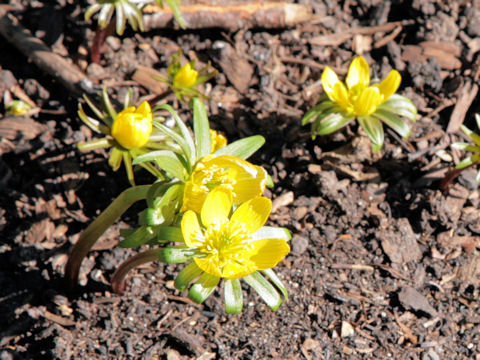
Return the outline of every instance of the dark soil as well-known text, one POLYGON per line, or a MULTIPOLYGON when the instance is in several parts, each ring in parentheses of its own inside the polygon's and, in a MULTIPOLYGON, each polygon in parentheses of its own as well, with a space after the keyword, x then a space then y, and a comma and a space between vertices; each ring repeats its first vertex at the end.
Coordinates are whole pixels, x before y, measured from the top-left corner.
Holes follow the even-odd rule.
MULTIPOLYGON (((96 25, 82 20, 87 1, 10 1, 21 24, 63 56, 68 57, 96 83, 109 86, 113 97, 119 99, 132 86, 136 99, 175 105, 185 120, 191 119, 187 106, 178 104, 172 94, 154 99, 151 91, 132 77, 140 64, 164 73, 170 57, 178 49, 204 63, 210 61, 221 73, 205 87, 212 127, 225 133, 230 140, 261 133, 268 141, 251 161, 264 166, 274 178, 272 224, 286 227, 292 231, 291 252, 276 270, 289 288, 290 298, 277 312, 271 312, 251 289, 245 288, 246 305, 242 315, 226 316, 221 295, 217 292, 202 305, 193 304, 172 286, 180 267, 152 262, 129 275, 126 293, 114 295, 108 281, 116 267, 135 251, 115 247, 121 228, 136 224, 136 206, 105 234, 83 264, 78 293, 68 297, 62 279, 68 252, 86 227, 128 184, 122 169, 116 174, 108 167, 105 151, 80 153, 75 144, 95 137, 76 116, 77 98, 70 95, 57 80, 43 73, 3 38, 0 42, 0 90, 3 94, 16 84, 41 110, 28 117, 0 116, 0 360, 13 359, 480 359, 480 246, 479 193, 475 167, 464 172, 443 192, 438 189, 441 178, 465 155, 449 146, 463 137, 457 126, 463 121, 474 130, 474 112, 480 112, 480 100, 464 100, 475 90, 479 80, 480 1, 456 0, 298 0, 314 9, 315 20, 289 29, 246 29, 233 33, 220 29, 186 30, 158 30, 139 34, 127 29, 123 37, 108 37, 100 65, 90 63, 87 56, 96 25), (354 125, 333 135, 312 140, 308 128, 300 125, 302 114, 314 104, 322 91, 318 81, 324 65, 330 65, 343 75, 355 55, 364 54, 379 79, 396 67, 403 77, 400 93, 414 100, 420 115, 407 142, 388 129, 382 153, 372 155, 368 142, 354 125), (403 21, 386 30, 370 28, 403 21)), ((152 180, 138 173, 140 183, 152 180)))

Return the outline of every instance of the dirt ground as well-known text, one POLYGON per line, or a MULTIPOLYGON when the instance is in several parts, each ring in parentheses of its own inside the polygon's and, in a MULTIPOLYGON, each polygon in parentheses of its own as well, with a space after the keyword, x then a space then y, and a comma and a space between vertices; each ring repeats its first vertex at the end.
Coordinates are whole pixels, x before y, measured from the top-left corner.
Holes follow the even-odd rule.
MULTIPOLYGON (((460 174, 445 192, 438 189, 441 178, 466 155, 449 147, 452 142, 466 139, 458 129, 461 122, 475 130, 474 114, 480 110, 477 94, 480 74, 480 1, 476 0, 298 0, 313 11, 312 19, 292 27, 208 28, 184 30, 160 29, 107 37, 100 64, 90 63, 88 56, 96 25, 83 19, 87 1, 8 1, 15 17, 36 36, 86 74, 94 84, 110 86, 112 96, 120 99, 130 86, 137 100, 174 104, 184 119, 190 119, 189 109, 139 75, 148 67, 164 74, 170 57, 180 48, 188 58, 211 63, 220 73, 204 88, 212 127, 225 133, 230 140, 261 133, 268 141, 251 161, 265 167, 276 183, 268 195, 275 201, 270 224, 288 227, 292 231, 291 252, 276 270, 290 290, 289 300, 273 313, 250 288, 245 288, 246 305, 242 315, 225 315, 221 294, 215 293, 202 305, 195 305, 172 286, 179 267, 154 262, 129 275, 126 293, 114 295, 108 281, 116 267, 135 251, 116 247, 120 229, 134 224, 142 203, 135 206, 105 234, 84 262, 78 292, 68 297, 62 278, 68 252, 86 227, 128 184, 122 170, 115 174, 108 166, 105 151, 80 153, 75 144, 96 137, 76 117, 78 98, 56 79, 42 71, 14 46, 0 38, 0 93, 25 94, 40 110, 28 117, 0 116, 0 359, 422 359, 480 359, 480 245, 479 194, 475 167, 460 174), (325 64, 345 75, 350 60, 362 53, 379 79, 395 67, 403 76, 399 93, 413 99, 420 113, 408 142, 386 129, 386 144, 381 152, 374 155, 354 124, 331 136, 312 139, 300 120, 322 92, 319 79, 325 64)), ((139 174, 139 183, 152 180, 139 174)))

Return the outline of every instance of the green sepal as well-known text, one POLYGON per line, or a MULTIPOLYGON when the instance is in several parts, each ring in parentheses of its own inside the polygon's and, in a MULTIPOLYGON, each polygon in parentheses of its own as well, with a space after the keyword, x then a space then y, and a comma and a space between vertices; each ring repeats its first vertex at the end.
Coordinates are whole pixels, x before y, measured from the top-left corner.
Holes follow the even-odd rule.
POLYGON ((451 146, 456 149, 458 149, 464 151, 468 151, 476 153, 480 153, 480 148, 479 146, 466 143, 453 143, 451 146))
POLYGON ((252 287, 268 306, 273 310, 277 310, 282 303, 282 299, 280 295, 273 285, 263 276, 258 272, 258 271, 244 277, 243 280, 252 287))
POLYGON ((98 17, 98 24, 99 24, 101 28, 106 28, 110 22, 112 16, 115 8, 114 8, 113 4, 107 4, 109 3, 102 5, 98 17))
POLYGON ((215 153, 216 156, 225 155, 230 155, 239 157, 243 159, 247 159, 249 157, 259 149, 265 142, 265 138, 260 135, 252 136, 238 140, 228 145, 217 150, 215 153))
POLYGON ((77 148, 82 151, 87 151, 95 149, 105 148, 109 148, 113 145, 111 140, 107 138, 99 138, 101 139, 97 139, 82 143, 77 144, 77 148))
POLYGON ((269 188, 273 188, 274 186, 274 182, 272 177, 268 174, 267 173, 266 186, 269 188))
POLYGON ((469 129, 464 125, 462 123, 461 127, 462 131, 475 142, 476 145, 480 146, 480 135, 479 135, 475 133, 469 129))
POLYGON ((128 151, 123 151, 123 160, 125 169, 127 173, 127 177, 131 185, 131 186, 135 186, 134 176, 132 164, 132 157, 130 152, 128 151))
POLYGON ((288 229, 281 227, 276 227, 264 226, 250 236, 252 240, 271 239, 282 239, 286 241, 290 241, 292 237, 290 232, 288 229))
POLYGON ((410 135, 410 128, 403 120, 393 113, 388 111, 384 109, 379 109, 371 116, 374 116, 385 123, 404 138, 407 139, 410 135))
POLYGON ((191 258, 195 255, 196 251, 193 249, 187 248, 183 246, 174 246, 172 247, 167 247, 159 249, 158 253, 158 257, 161 262, 170 263, 183 263, 191 260, 191 258))
POLYGON ((377 107, 381 109, 386 109, 400 116, 406 117, 413 122, 416 122, 417 109, 414 104, 411 100, 403 96, 396 94, 394 94, 384 103, 377 107))
POLYGON ((198 267, 194 261, 184 267, 178 274, 175 280, 175 287, 180 291, 185 291, 188 287, 190 283, 202 274, 203 270, 198 267))
POLYGON ((114 108, 112 104, 108 95, 107 88, 103 87, 102 93, 101 97, 105 108, 110 118, 105 117, 106 125, 110 127, 111 127, 112 124, 117 115, 117 113, 114 108))
POLYGON ((193 123, 196 145, 196 155, 198 160, 211 153, 211 140, 209 122, 207 115, 206 109, 204 104, 201 100, 197 98, 192 98, 193 118, 193 123))
POLYGON ((243 306, 243 295, 241 285, 239 279, 224 279, 224 295, 225 307, 226 313, 233 314, 237 314, 242 312, 243 306))
POLYGON ((214 291, 220 280, 220 277, 215 276, 207 273, 203 273, 200 278, 190 289, 188 296, 190 299, 199 304, 203 303, 208 297, 214 291))
POLYGON ((262 273, 267 276, 270 280, 281 292, 284 297, 285 302, 288 298, 288 291, 286 287, 280 279, 273 270, 274 269, 265 269, 267 270, 262 270, 262 273))
POLYGON ((361 116, 363 117, 358 117, 358 121, 363 130, 365 131, 369 138, 372 144, 372 149, 376 152, 380 151, 383 145, 384 141, 384 133, 382 124, 380 120, 374 117, 370 116, 361 116))
POLYGON ((120 234, 126 238, 119 242, 118 246, 124 248, 132 248, 137 247, 143 245, 155 237, 155 232, 153 228, 149 226, 141 226, 130 234, 126 234, 123 230, 120 234))

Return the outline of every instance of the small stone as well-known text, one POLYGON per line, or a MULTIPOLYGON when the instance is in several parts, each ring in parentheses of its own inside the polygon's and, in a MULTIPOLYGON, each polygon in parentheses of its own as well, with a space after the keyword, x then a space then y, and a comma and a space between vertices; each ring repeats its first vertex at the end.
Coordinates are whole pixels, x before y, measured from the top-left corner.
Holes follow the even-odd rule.
POLYGON ((351 324, 345 321, 342 321, 341 330, 341 336, 342 338, 346 337, 350 337, 354 335, 355 333, 354 329, 351 324))
POLYGON ((308 248, 308 244, 309 242, 307 238, 299 236, 294 236, 291 241, 292 247, 292 251, 293 253, 298 255, 303 253, 308 248))

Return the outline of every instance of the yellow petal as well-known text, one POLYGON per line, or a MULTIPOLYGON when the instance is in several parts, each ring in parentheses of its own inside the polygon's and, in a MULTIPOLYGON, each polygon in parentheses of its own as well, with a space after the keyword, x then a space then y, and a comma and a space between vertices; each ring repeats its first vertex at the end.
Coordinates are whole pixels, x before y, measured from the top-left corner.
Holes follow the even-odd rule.
POLYGON ((186 246, 191 248, 200 247, 204 242, 203 233, 201 229, 199 224, 197 215, 192 211, 186 211, 183 215, 181 222, 182 235, 183 235, 186 246))
POLYGON ((370 115, 375 112, 377 108, 381 103, 382 97, 378 88, 373 86, 365 89, 361 93, 356 100, 354 104, 354 111, 355 115, 360 116, 370 115))
POLYGON ((195 264, 202 270, 209 274, 220 277, 222 277, 222 273, 216 263, 209 257, 204 258, 196 257, 194 259, 195 264))
POLYGON ((255 232, 263 226, 267 220, 270 214, 272 205, 271 200, 265 197, 260 197, 260 196, 244 203, 239 206, 233 214, 231 218, 231 222, 243 223, 246 233, 251 234, 255 232))
POLYGON ((254 263, 257 270, 263 270, 275 267, 289 252, 290 248, 288 244, 285 240, 281 239, 262 239, 249 244, 253 246, 252 255, 249 259, 254 263))
POLYGON ((214 130, 210 129, 211 147, 211 152, 212 154, 218 150, 219 149, 226 146, 227 145, 227 141, 226 137, 214 130))
POLYGON ((140 114, 144 116, 144 117, 148 117, 152 118, 152 113, 150 104, 148 102, 144 101, 145 102, 142 102, 136 110, 135 112, 140 114))
POLYGON ((204 226, 208 228, 209 226, 220 223, 220 224, 228 221, 229 214, 231 210, 232 206, 232 194, 230 190, 222 186, 218 186, 208 194, 202 207, 201 214, 201 219, 204 226))
POLYGON ((233 180, 233 204, 239 204, 249 200, 257 196, 262 195, 266 188, 267 174, 263 168, 252 164, 238 157, 229 155, 222 155, 214 158, 204 165, 209 166, 214 165, 227 170, 228 178, 233 180))
POLYGON ((245 261, 241 263, 235 262, 229 263, 223 267, 221 277, 229 279, 234 279, 243 277, 248 275, 258 270, 253 262, 249 261, 245 261))
POLYGON ((377 86, 379 89, 382 96, 382 103, 386 101, 394 94, 395 94, 399 87, 401 82, 401 77, 400 73, 396 70, 391 70, 387 77, 379 84, 377 86))
POLYGON ((360 56, 355 58, 350 64, 346 79, 346 84, 348 89, 352 89, 357 86, 364 88, 368 86, 370 82, 369 66, 367 62, 364 58, 360 56))
POLYGON ((198 75, 198 72, 193 68, 192 67, 190 63, 188 63, 182 67, 177 73, 174 77, 173 82, 173 86, 177 88, 187 88, 192 86, 196 83, 198 75))
POLYGON ((323 71, 321 79, 323 88, 325 92, 330 100, 337 103, 338 105, 346 110, 349 108, 349 97, 347 89, 343 83, 339 79, 335 72, 327 66, 323 71))

